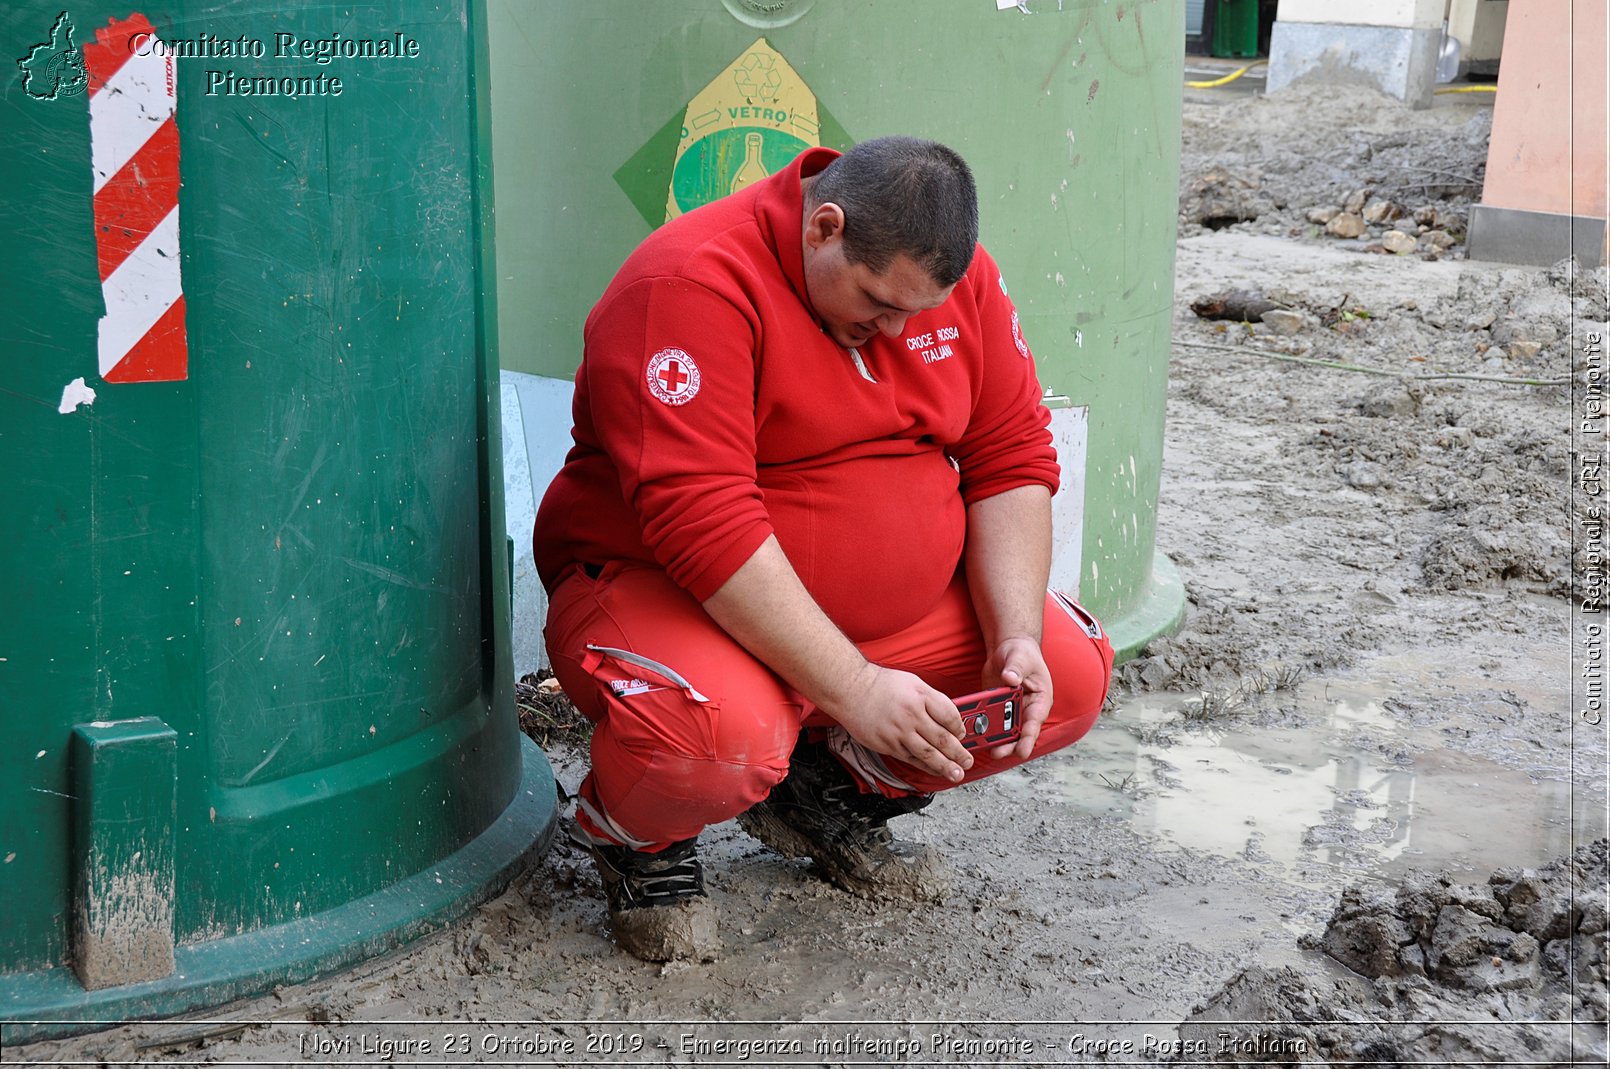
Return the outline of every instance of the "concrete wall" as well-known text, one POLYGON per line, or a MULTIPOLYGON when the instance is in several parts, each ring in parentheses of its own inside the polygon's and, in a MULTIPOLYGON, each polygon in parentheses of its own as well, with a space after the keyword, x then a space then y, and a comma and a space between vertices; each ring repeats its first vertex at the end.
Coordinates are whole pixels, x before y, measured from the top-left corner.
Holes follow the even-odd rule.
POLYGON ((1491 69, 1501 54, 1509 5, 1508 0, 1452 0, 1449 17, 1450 33, 1460 41, 1463 65, 1491 69))
POLYGON ((1325 0, 1281 0, 1271 36, 1268 89, 1271 94, 1294 84, 1368 85, 1417 107, 1430 106, 1437 58, 1442 38, 1443 0, 1357 0, 1343 5, 1325 0))
POLYGON ((1529 0, 1509 13, 1482 203, 1472 213, 1469 247, 1471 257, 1531 263, 1551 263, 1573 250, 1588 264, 1605 262, 1607 201, 1607 81, 1605 57, 1607 21, 1605 0, 1529 0))
POLYGON ((1444 6, 1443 0, 1349 0, 1345 3, 1338 3, 1333 0, 1281 0, 1278 6, 1277 20, 1284 22, 1406 28, 1441 28, 1444 6))

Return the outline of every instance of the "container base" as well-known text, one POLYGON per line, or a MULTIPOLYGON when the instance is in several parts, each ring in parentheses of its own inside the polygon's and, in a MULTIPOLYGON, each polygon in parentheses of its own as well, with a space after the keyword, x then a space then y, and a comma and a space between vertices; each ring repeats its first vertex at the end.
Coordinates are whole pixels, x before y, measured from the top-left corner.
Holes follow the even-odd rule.
POLYGON ((456 852, 403 881, 348 903, 299 920, 227 938, 175 948, 176 971, 160 980, 86 993, 67 966, 0 977, 0 1047, 92 1031, 133 1020, 164 1017, 262 994, 277 986, 298 983, 354 965, 451 924, 501 891, 551 844, 558 817, 553 773, 544 754, 531 740, 522 738, 522 778, 512 801, 492 825, 456 852))
POLYGON ((1156 550, 1146 589, 1135 607, 1121 617, 1103 620, 1118 663, 1132 659, 1152 640, 1177 630, 1183 621, 1185 608, 1185 592, 1183 582, 1176 567, 1163 552, 1156 550))

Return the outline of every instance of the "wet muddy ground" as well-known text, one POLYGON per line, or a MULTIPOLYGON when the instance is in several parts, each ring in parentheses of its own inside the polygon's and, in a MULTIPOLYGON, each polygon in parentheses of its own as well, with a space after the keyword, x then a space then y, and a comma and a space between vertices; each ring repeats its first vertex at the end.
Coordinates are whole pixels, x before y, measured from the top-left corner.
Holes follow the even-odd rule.
MULTIPOLYGON (((1378 97, 1188 100, 1176 326, 1158 540, 1178 564, 1190 598, 1185 627, 1121 670, 1112 708, 1088 739, 1065 753, 956 793, 895 827, 945 849, 954 863, 952 893, 938 908, 888 909, 841 893, 725 824, 707 835, 707 874, 723 919, 723 957, 711 965, 649 966, 621 955, 603 933, 604 904, 590 862, 565 842, 461 926, 355 972, 208 1015, 260 1023, 233 1037, 179 1041, 177 1026, 144 1024, 24 1049, 32 1057, 95 1062, 424 1060, 564 1064, 1197 1064, 1604 1063, 1605 867, 1606 736, 1572 709, 1570 388, 1572 333, 1605 326, 1604 276, 1465 262, 1459 241, 1471 190, 1424 169, 1479 179, 1488 110, 1468 97, 1413 115, 1378 97), (1232 283, 1274 296, 1295 317, 1275 325, 1198 321, 1189 302, 1232 283), (1360 190, 1407 212, 1346 239, 1307 219, 1312 210, 1344 209, 1360 190), (1193 219, 1207 172, 1257 210, 1239 221, 1193 219), (1415 237, 1414 252, 1369 251, 1389 228, 1415 237), (1308 144, 1288 132, 1307 107, 1308 144)), ((574 789, 583 771, 575 753, 551 747, 562 783, 574 789)))

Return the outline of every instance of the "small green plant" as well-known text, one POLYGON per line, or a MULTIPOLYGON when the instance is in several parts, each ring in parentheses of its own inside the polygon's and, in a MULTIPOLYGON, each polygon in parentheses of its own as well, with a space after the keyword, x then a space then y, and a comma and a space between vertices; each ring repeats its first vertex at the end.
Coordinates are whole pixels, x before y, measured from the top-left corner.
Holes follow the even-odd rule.
POLYGON ((1132 792, 1131 788, 1135 778, 1135 772, 1131 771, 1115 782, 1104 773, 1096 773, 1106 786, 1118 792, 1127 794, 1132 792))
POLYGON ((1242 678, 1238 684, 1237 689, 1248 695, 1261 694, 1296 689, 1306 674, 1300 666, 1278 665, 1271 668, 1260 667, 1242 678))
POLYGON ((1300 665, 1283 665, 1276 668, 1273 675, 1275 690, 1280 691, 1292 690, 1299 686, 1306 676, 1306 670, 1300 665))
POLYGON ((1193 722, 1205 723, 1223 720, 1235 716, 1246 708, 1246 695, 1240 686, 1234 688, 1217 688, 1204 691, 1198 699, 1188 703, 1181 712, 1182 719, 1193 722))

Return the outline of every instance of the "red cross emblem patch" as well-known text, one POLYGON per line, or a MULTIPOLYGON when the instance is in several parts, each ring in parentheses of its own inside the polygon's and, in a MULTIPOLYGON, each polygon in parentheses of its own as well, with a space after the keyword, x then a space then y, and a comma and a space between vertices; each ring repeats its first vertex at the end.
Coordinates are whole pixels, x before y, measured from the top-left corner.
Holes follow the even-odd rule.
POLYGON ((700 390, 701 378, 698 366, 687 353, 679 349, 667 348, 655 353, 648 363, 646 374, 646 382, 652 394, 660 401, 668 405, 679 406, 690 402, 700 390))

